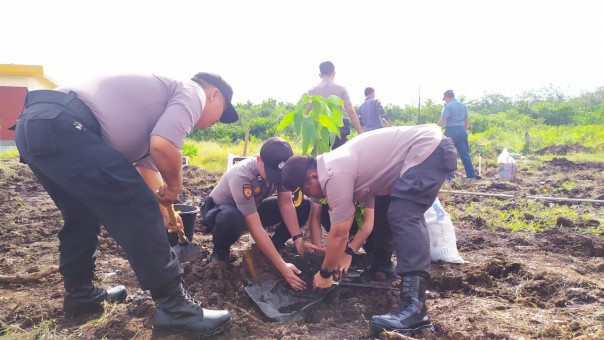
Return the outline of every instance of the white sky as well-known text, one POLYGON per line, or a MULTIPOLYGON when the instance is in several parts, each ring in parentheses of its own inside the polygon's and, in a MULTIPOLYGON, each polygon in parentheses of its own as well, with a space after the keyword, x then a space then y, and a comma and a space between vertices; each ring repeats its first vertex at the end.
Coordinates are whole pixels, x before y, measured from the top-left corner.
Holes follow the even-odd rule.
POLYGON ((0 63, 31 64, 43 65, 46 74, 62 85, 77 83, 94 76, 115 73, 148 72, 185 79, 200 71, 219 72, 234 88, 234 102, 260 102, 269 98, 293 103, 318 80, 318 63, 330 59, 336 66, 336 81, 347 87, 354 104, 363 103, 365 86, 372 86, 383 103, 416 105, 420 87, 423 101, 429 97, 440 104, 443 91, 451 87, 459 95, 475 99, 486 93, 499 93, 510 96, 552 85, 573 96, 604 85, 604 0, 447 0, 338 1, 322 0, 219 1, 95 0, 24 0, 3 2, 0 13, 0 63))

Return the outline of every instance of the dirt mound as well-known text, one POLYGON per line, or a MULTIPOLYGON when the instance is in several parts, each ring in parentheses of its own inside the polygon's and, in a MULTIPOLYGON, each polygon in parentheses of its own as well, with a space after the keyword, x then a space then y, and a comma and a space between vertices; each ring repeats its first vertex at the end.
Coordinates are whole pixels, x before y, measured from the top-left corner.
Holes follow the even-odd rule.
MULTIPOLYGON (((603 233, 585 232, 590 228, 599 229, 604 218, 604 208, 600 205, 575 204, 571 206, 577 214, 559 215, 556 226, 550 226, 543 232, 512 232, 508 229, 493 227, 497 217, 480 212, 487 207, 496 207, 502 211, 522 210, 525 220, 543 221, 543 211, 556 209, 560 205, 544 202, 542 211, 527 211, 524 199, 502 201, 497 199, 456 195, 441 195, 441 202, 452 216, 457 232, 457 244, 460 254, 468 263, 462 265, 439 262, 434 264, 428 302, 429 314, 438 332, 425 337, 437 339, 575 338, 604 338, 604 237, 603 233)), ((191 294, 208 308, 227 308, 233 315, 232 327, 214 339, 372 339, 368 322, 372 315, 389 312, 398 305, 398 292, 379 289, 336 287, 304 319, 285 324, 267 319, 243 289, 253 283, 243 256, 249 247, 246 234, 232 247, 233 261, 227 265, 210 263, 211 235, 203 234, 197 219, 194 240, 203 246, 202 257, 185 265, 185 281, 191 294)), ((38 281, 19 283, 0 283, 0 332, 7 332, 13 338, 30 337, 27 332, 45 332, 57 338, 106 339, 187 339, 184 335, 159 336, 152 331, 151 322, 155 307, 148 293, 141 290, 120 246, 103 229, 98 246, 96 282, 103 287, 124 283, 129 290, 127 304, 106 306, 104 315, 83 316, 75 320, 64 320, 62 313, 63 286, 60 274, 54 273, 38 281)), ((38 273, 58 264, 57 235, 63 218, 26 166, 14 160, 1 160, 0 167, 0 271, 5 276, 38 273)), ((485 171, 484 180, 449 182, 444 187, 479 192, 495 192, 523 196, 535 194, 559 195, 565 193, 591 198, 603 193, 604 181, 603 163, 574 163, 557 157, 532 172, 520 164, 518 181, 500 182, 488 178, 495 178, 494 169, 485 171)), ((198 205, 218 181, 219 177, 189 165, 184 172, 185 191, 179 198, 180 202, 198 205)), ((292 245, 288 244, 282 256, 295 263, 306 260, 295 255, 292 245)), ((369 261, 367 256, 360 254, 354 258, 353 270, 363 269, 369 261)), ((303 274, 308 282, 316 268, 310 268, 303 274)), ((398 288, 399 279, 380 283, 398 288)), ((266 270, 275 270, 268 264, 266 270)))
POLYGON ((585 147, 579 143, 575 143, 573 144, 551 145, 535 151, 536 154, 541 155, 549 154, 558 155, 567 155, 573 153, 579 153, 584 151, 585 147))

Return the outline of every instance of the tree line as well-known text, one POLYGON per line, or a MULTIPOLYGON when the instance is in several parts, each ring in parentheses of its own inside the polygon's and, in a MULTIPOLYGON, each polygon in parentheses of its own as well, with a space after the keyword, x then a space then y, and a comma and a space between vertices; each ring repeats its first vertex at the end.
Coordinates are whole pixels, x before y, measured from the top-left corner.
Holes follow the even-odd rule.
MULTIPOLYGON (((550 86, 537 90, 527 92, 515 97, 509 97, 495 93, 486 93, 478 99, 469 99, 459 95, 459 100, 467 105, 471 121, 470 133, 492 135, 496 131, 524 136, 537 126, 551 127, 574 126, 595 126, 604 125, 604 86, 574 97, 569 97, 555 87, 550 86)), ((276 128, 285 115, 295 109, 295 104, 279 102, 273 99, 268 99, 259 104, 245 103, 235 105, 241 119, 233 124, 219 124, 209 129, 193 131, 189 138, 196 140, 212 140, 222 143, 233 143, 244 139, 246 127, 250 128, 250 140, 255 141, 262 141, 277 134, 276 128)), ((427 98, 419 107, 414 105, 399 106, 390 104, 385 106, 386 116, 393 125, 410 125, 437 122, 444 106, 427 98)), ((277 133, 295 140, 291 127, 277 133)))

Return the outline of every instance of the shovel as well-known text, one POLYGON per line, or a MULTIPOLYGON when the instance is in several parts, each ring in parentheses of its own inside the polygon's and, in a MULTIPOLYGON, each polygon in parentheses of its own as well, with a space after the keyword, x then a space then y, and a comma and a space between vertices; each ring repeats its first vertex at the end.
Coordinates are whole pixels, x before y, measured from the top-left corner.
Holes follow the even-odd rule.
POLYGON ((359 288, 380 289, 398 291, 399 291, 399 288, 390 286, 384 286, 369 284, 356 283, 348 281, 334 281, 332 286, 349 287, 359 288))
MULTIPOLYGON (((192 261, 200 257, 201 254, 199 245, 191 242, 187 238, 183 229, 177 230, 178 240, 178 244, 172 247, 178 258, 181 263, 188 261, 192 261)), ((168 208, 168 213, 171 225, 177 225, 177 220, 176 213, 172 204, 168 208)))

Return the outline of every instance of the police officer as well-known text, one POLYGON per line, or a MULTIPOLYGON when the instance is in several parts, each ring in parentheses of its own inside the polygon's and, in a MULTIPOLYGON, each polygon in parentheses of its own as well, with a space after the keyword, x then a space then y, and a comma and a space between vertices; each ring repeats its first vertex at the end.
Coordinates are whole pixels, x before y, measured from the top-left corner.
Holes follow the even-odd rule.
POLYGON ((427 313, 425 302, 427 287, 431 271, 429 236, 423 215, 435 199, 448 173, 456 169, 456 155, 454 145, 448 137, 443 137, 440 128, 434 124, 407 127, 388 127, 364 133, 333 151, 314 157, 295 156, 288 160, 282 170, 282 182, 285 188, 292 190, 299 187, 308 196, 314 199, 326 198, 332 223, 326 246, 326 254, 320 271, 314 277, 314 288, 327 288, 331 286, 333 274, 345 274, 350 264, 351 253, 357 251, 364 241, 365 229, 373 226, 375 196, 390 194, 390 203, 387 214, 397 257, 397 273, 402 276, 401 298, 399 307, 389 314, 373 316, 370 323, 376 334, 386 330, 394 330, 409 334, 425 329, 434 330, 427 313), (347 246, 348 234, 354 218, 355 202, 364 202, 365 217, 362 228, 347 246))
MULTIPOLYGON (((65 224, 59 233, 60 271, 65 281, 64 311, 67 317, 101 309, 102 302, 123 302, 127 294, 123 285, 107 290, 94 286, 92 281, 95 268, 95 255, 101 224, 123 248, 143 290, 149 290, 156 306, 153 328, 186 331, 201 336, 211 335, 221 331, 231 320, 229 311, 205 309, 184 290, 181 279, 183 269, 169 244, 159 204, 168 207, 175 201, 182 184, 181 162, 183 141, 194 127, 206 128, 218 122, 231 123, 239 118, 231 102, 233 90, 219 75, 198 72, 191 80, 182 82, 155 75, 130 75, 101 78, 82 86, 29 92, 25 101, 25 108, 16 125, 16 144, 23 162, 28 165, 61 211, 65 224), (162 184, 157 193, 151 190, 133 165, 134 161, 162 184)), ((181 219, 177 228, 183 228, 181 219)))
MULTIPOLYGON (((259 248, 269 259, 294 289, 301 290, 305 288, 305 283, 298 275, 301 271, 293 265, 284 261, 278 251, 291 236, 299 253, 303 247, 301 226, 305 224, 308 217, 310 206, 308 199, 302 201, 297 209, 292 200, 292 193, 281 186, 281 170, 286 160, 294 154, 288 142, 278 137, 272 137, 263 144, 259 154, 234 164, 222 177, 217 185, 205 200, 202 209, 202 219, 207 230, 212 232, 214 249, 212 255, 212 260, 228 261, 230 253, 230 246, 238 240, 244 230, 248 230, 259 248), (270 239, 263 226, 268 226, 278 224, 273 235, 270 239), (272 196, 277 191, 277 197, 272 196)), ((312 251, 320 249, 310 243, 305 243, 305 250, 312 251)))

